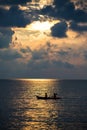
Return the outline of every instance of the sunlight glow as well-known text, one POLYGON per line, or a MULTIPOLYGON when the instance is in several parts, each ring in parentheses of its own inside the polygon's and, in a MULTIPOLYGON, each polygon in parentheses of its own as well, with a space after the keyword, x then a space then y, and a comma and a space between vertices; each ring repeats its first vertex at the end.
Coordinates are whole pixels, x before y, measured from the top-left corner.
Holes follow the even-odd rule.
POLYGON ((53 2, 53 0, 32 0, 32 3, 37 3, 44 6, 45 5, 51 5, 53 2))
POLYGON ((37 21, 33 22, 31 25, 27 25, 26 29, 27 28, 29 30, 42 31, 40 32, 50 31, 50 29, 54 24, 54 22, 46 21, 44 22, 37 21))
POLYGON ((46 22, 38 22, 40 21, 37 22, 33 24, 32 25, 32 29, 37 30, 43 31, 48 30, 49 30, 51 26, 49 22, 48 21, 46 22))

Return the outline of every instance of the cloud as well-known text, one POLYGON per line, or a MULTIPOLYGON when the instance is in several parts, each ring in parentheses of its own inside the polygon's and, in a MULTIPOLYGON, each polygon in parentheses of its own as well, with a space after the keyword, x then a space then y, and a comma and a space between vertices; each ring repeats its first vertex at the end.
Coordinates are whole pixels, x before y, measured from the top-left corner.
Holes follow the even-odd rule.
POLYGON ((58 48, 59 47, 54 45, 56 44, 47 43, 46 45, 38 50, 36 50, 32 51, 32 57, 29 61, 28 64, 29 68, 32 68, 32 70, 40 71, 41 70, 47 69, 52 67, 55 68, 55 67, 58 68, 64 68, 69 69, 74 68, 74 64, 68 63, 70 62, 65 60, 65 61, 63 60, 67 58, 65 57, 68 57, 68 53, 69 54, 71 50, 69 49, 68 49, 64 51, 65 50, 60 50, 59 52, 58 48))
POLYGON ((57 14, 54 15, 55 12, 53 11, 55 11, 53 7, 49 5, 47 6, 46 6, 41 10, 41 14, 45 15, 45 14, 49 16, 52 16, 57 17, 55 15, 57 14))
POLYGON ((60 8, 64 6, 71 1, 69 0, 54 0, 54 3, 53 3, 55 6, 60 8))
POLYGON ((59 61, 54 61, 53 63, 56 67, 69 69, 75 68, 75 66, 74 65, 67 62, 59 61))
POLYGON ((45 52, 42 50, 38 50, 40 51, 34 51, 32 54, 32 59, 35 60, 40 60, 44 58, 45 52))
POLYGON ((29 22, 30 24, 30 21, 28 17, 27 19, 24 15, 24 14, 23 10, 19 10, 21 9, 17 6, 13 6, 8 10, 7 10, 0 8, 0 18, 1 16, 0 22, 0 26, 3 27, 15 27, 13 26, 19 27, 23 27, 27 25, 29 22))
POLYGON ((86 60, 87 54, 86 48, 85 47, 81 50, 82 47, 78 49, 76 47, 72 45, 72 46, 70 45, 68 49, 68 42, 66 45, 62 46, 58 45, 54 43, 48 43, 35 50, 31 50, 30 48, 22 49, 18 50, 10 48, 6 49, 1 49, 0 52, 0 78, 8 78, 12 76, 12 78, 15 77, 23 77, 27 78, 31 77, 36 78, 72 78, 86 76, 87 78, 87 75, 84 68, 85 67, 87 68, 86 66, 87 62, 86 60), (85 65, 83 61, 83 59, 85 61, 85 65), (85 71, 85 74, 82 74, 82 72, 84 73, 85 71), (30 59, 29 57, 30 54, 30 59), (74 49, 76 48, 76 50, 74 49))
POLYGON ((62 22, 55 24, 51 29, 52 33, 51 31, 52 36, 61 38, 66 37, 66 32, 68 28, 66 22, 62 22))
POLYGON ((80 24, 73 22, 71 22, 70 25, 70 29, 71 29, 75 31, 80 32, 87 31, 87 25, 82 24, 81 26, 80 24))
POLYGON ((86 61, 87 59, 87 51, 84 51, 83 56, 86 61))
POLYGON ((18 78, 22 77, 26 77, 27 70, 26 61, 25 63, 26 58, 30 55, 30 52, 29 48, 25 49, 17 50, 18 49, 6 48, 4 49, 0 49, 0 78, 15 78, 20 77, 18 78), (26 55, 26 53, 29 53, 29 55, 26 55))
POLYGON ((22 58, 22 56, 17 50, 13 50, 9 48, 8 49, 4 49, 0 50, 0 59, 6 61, 10 61, 15 60, 19 58, 22 58))
POLYGON ((8 60, 10 61, 4 60, 0 60, 0 79, 8 78, 6 79, 11 78, 20 78, 20 77, 24 78, 26 75, 26 71, 27 73, 26 68, 26 64, 19 62, 16 60, 8 60))
POLYGON ((54 0, 53 4, 54 6, 53 7, 47 6, 42 9, 41 13, 44 15, 48 15, 59 19, 72 20, 78 23, 79 22, 87 22, 87 12, 84 11, 84 8, 83 10, 79 8, 76 9, 75 6, 75 4, 69 0, 54 0), (49 8, 49 13, 48 11, 49 8))
POLYGON ((12 39, 12 35, 14 34, 14 30, 13 32, 10 28, 0 28, 0 48, 5 48, 9 47, 9 43, 10 43, 12 39))
MULTIPOLYGON (((64 54, 62 57, 62 54, 60 54, 58 55, 59 52, 58 51, 56 52, 52 49, 55 48, 56 50, 55 46, 52 45, 47 43, 46 47, 39 50, 35 51, 32 52, 32 57, 28 62, 27 73, 31 76, 29 77, 40 78, 45 78, 43 77, 47 78, 47 77, 49 78, 58 77, 56 78, 68 75, 69 73, 68 74, 66 73, 64 74, 65 71, 71 71, 75 69, 75 65, 71 63, 67 62, 69 61, 64 61, 63 58, 64 54), (61 55, 61 60, 59 57, 58 59, 59 55, 61 55)), ((67 54, 66 52, 66 56, 67 58, 67 54)), ((63 53, 62 51, 61 53, 63 53)))
POLYGON ((26 4, 27 2, 31 2, 31 0, 0 0, 0 5, 15 5, 22 4, 26 4))
MULTIPOLYGON (((78 0, 74 1, 77 8, 80 8, 85 10, 83 11, 87 11, 87 0, 78 0)), ((73 1, 74 0, 72 0, 72 1, 73 1)))

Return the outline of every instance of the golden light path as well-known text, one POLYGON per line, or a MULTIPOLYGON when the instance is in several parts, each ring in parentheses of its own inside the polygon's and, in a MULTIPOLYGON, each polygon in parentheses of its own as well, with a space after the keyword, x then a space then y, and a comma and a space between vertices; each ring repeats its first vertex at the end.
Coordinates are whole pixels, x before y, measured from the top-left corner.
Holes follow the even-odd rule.
POLYGON ((33 81, 31 82, 35 81, 33 82, 38 81, 42 82, 40 81, 44 82, 43 81, 51 82, 51 86, 54 82, 54 81, 58 81, 60 79, 53 78, 55 79, 51 78, 53 79, 47 79, 49 78, 46 79, 42 78, 44 79, 39 78, 41 79, 37 78, 36 79, 34 78, 35 79, 31 78, 16 78, 11 80, 15 80, 26 81, 33 81))
POLYGON ((23 94, 21 98, 23 99, 21 105, 22 103, 21 107, 26 108, 28 108, 24 110, 22 114, 23 119, 26 119, 21 123, 23 123, 22 130, 47 130, 52 128, 53 130, 57 130, 57 124, 52 121, 56 119, 54 118, 58 118, 59 114, 59 110, 63 108, 62 107, 60 103, 55 104, 53 101, 48 102, 43 100, 42 101, 38 101, 36 98, 36 95, 40 95, 45 96, 43 95, 47 92, 49 97, 50 96, 53 95, 54 91, 55 93, 55 87, 57 84, 57 88, 56 90, 59 94, 60 88, 59 84, 60 83, 56 84, 58 82, 53 82, 57 80, 53 79, 28 79, 26 82, 26 84, 23 83, 25 83, 25 79, 23 79, 19 82, 24 85, 24 87, 26 90, 26 92, 23 92, 23 94), (23 100, 26 104, 27 105, 23 106, 24 105, 23 100), (31 94, 31 98, 28 98, 28 96, 30 96, 31 94), (29 83, 30 85, 32 87, 29 87, 29 83), (27 83, 27 87, 26 85, 27 83))

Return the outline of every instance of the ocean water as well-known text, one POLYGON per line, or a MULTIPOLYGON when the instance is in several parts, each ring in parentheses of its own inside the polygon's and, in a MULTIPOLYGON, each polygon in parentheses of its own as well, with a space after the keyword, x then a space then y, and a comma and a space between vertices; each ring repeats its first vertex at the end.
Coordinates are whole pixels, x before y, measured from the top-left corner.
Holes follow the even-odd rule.
POLYGON ((16 80, 0 80, 0 130, 87 130, 87 80, 67 80, 47 79, 22 79, 18 80, 14 79, 16 80), (56 100, 37 100, 36 95, 44 96, 45 92, 46 93, 50 96, 52 96, 55 91, 62 99, 56 100))

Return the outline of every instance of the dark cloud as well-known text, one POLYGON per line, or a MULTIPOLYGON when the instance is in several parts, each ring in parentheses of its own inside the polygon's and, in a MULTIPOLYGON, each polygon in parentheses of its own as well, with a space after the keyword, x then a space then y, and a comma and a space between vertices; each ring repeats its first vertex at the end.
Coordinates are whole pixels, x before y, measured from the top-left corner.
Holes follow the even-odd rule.
POLYGON ((34 50, 32 53, 32 60, 37 60, 35 61, 41 60, 47 58, 45 59, 49 59, 49 53, 53 55, 54 52, 57 47, 57 45, 53 44, 52 44, 49 42, 47 42, 46 45, 42 46, 39 50, 34 50))
MULTIPOLYGON (((44 78, 48 77, 48 78, 52 77, 53 74, 55 76, 53 77, 60 76, 58 75, 62 74, 63 70, 67 70, 71 71, 76 68, 74 66, 74 65, 67 62, 57 61, 52 61, 50 62, 49 60, 45 59, 39 59, 38 63, 37 60, 33 60, 33 59, 29 61, 28 66, 27 73, 31 75, 30 76, 35 78, 35 77, 39 78, 43 78, 46 77, 44 78)), ((62 76, 64 76, 63 74, 62 76)))
MULTIPOLYGON (((64 70, 71 71, 75 69, 75 66, 74 65, 67 62, 59 61, 53 61, 49 62, 51 61, 44 59, 39 60, 38 62, 34 60, 29 61, 28 66, 27 73, 30 77, 39 78, 48 78, 46 77, 50 78, 53 77, 51 78, 55 77, 53 78, 58 77, 56 78, 60 77, 62 78, 62 77, 67 75, 70 73, 65 73, 65 71, 64 70)), ((68 77, 69 79, 69 76, 68 77)))
POLYGON ((68 51, 70 50, 63 51, 65 50, 55 51, 56 47, 57 48, 54 44, 48 43, 45 45, 46 46, 39 49, 41 50, 37 50, 32 52, 32 56, 31 61, 30 59, 28 65, 32 70, 39 71, 44 71, 45 69, 52 68, 52 67, 55 68, 61 68, 70 69, 74 68, 74 65, 70 63, 67 61, 63 61, 63 57, 65 57, 64 59, 66 58, 69 53, 68 51), (56 61, 54 57, 51 61, 50 59, 51 55, 49 58, 49 54, 52 55, 50 54, 54 55, 55 53, 56 61), (59 60, 58 55, 60 55, 62 60, 59 60))
POLYGON ((12 5, 25 4, 28 2, 31 2, 33 0, 0 0, 0 5, 12 5))
POLYGON ((80 32, 87 31, 87 25, 80 25, 74 22, 71 22, 70 25, 70 29, 74 30, 75 31, 80 32))
POLYGON ((0 8, 0 18, 1 16, 0 22, 0 26, 7 27, 17 26, 18 27, 22 27, 26 26, 26 24, 30 23, 30 20, 27 18, 25 18, 24 13, 22 10, 20 10, 18 6, 13 6, 8 10, 7 10, 0 8))
POLYGON ((87 22, 87 13, 82 10, 78 9, 76 11, 75 9, 74 16, 72 17, 74 21, 79 22, 87 22))
POLYGON ((21 52, 25 54, 25 53, 29 53, 32 52, 30 48, 28 46, 27 48, 23 49, 25 48, 20 49, 21 52))
POLYGON ((57 52, 59 53, 58 54, 61 56, 65 56, 64 57, 68 55, 69 53, 69 51, 61 50, 57 52))
POLYGON ((87 51, 84 51, 83 56, 86 61, 87 59, 87 51))
POLYGON ((67 20, 72 20, 76 22, 87 22, 87 12, 84 11, 84 8, 83 10, 79 8, 80 9, 76 9, 74 3, 69 0, 54 0, 54 7, 48 6, 43 8, 41 13, 46 15, 46 14, 56 18, 59 18, 67 20))
POLYGON ((43 59, 46 55, 48 55, 46 51, 44 49, 40 49, 42 50, 32 52, 32 59, 35 60, 39 60, 43 59))
POLYGON ((22 57, 21 54, 16 50, 7 49, 3 50, 0 50, 0 59, 7 61, 8 61, 11 60, 9 61, 14 60, 18 58, 21 58, 22 57))
POLYGON ((41 12, 44 16, 45 13, 47 15, 57 17, 54 15, 55 11, 54 8, 52 6, 48 5, 49 6, 45 6, 41 11, 41 12))
POLYGON ((9 28, 0 28, 0 48, 5 48, 9 47, 9 43, 10 43, 12 39, 12 35, 15 33, 9 28))
POLYGON ((43 59, 39 59, 37 63, 37 60, 33 59, 31 59, 28 64, 29 70, 33 71, 33 70, 37 72, 44 71, 46 69, 48 69, 50 64, 48 60, 43 59))
POLYGON ((57 67, 62 68, 71 69, 75 67, 74 65, 67 62, 59 61, 54 61, 53 64, 57 67))
POLYGON ((23 77, 23 78, 26 77, 26 72, 27 72, 25 68, 26 68, 26 65, 20 62, 17 62, 17 60, 8 60, 10 61, 6 60, 0 60, 0 78, 4 78, 2 79, 7 78, 15 78, 20 77, 18 78, 23 77), (15 65, 15 66, 14 67, 14 65, 15 65))
POLYGON ((66 22, 62 22, 55 24, 51 29, 52 33, 51 31, 52 36, 61 38, 66 37, 66 32, 68 28, 66 22))
MULTIPOLYGON (((47 43, 47 45, 43 47, 38 50, 32 51, 28 48, 24 49, 22 49, 19 51, 12 49, 14 50, 8 49, 10 48, 6 49, 0 50, 0 78, 6 78, 13 77, 15 78, 20 77, 25 77, 30 78, 28 77, 35 78, 72 78, 87 77, 87 72, 86 74, 85 69, 87 69, 87 67, 86 66, 84 70, 84 66, 83 67, 79 65, 74 64, 70 61, 72 61, 72 58, 74 58, 72 53, 77 53, 79 52, 72 52, 74 51, 70 49, 72 48, 62 48, 61 50, 57 48, 58 46, 53 45, 55 44, 47 43), (30 53, 32 58, 27 61, 26 58, 28 58, 28 55, 25 54, 30 53), (24 57, 27 62, 25 64, 24 60, 24 57), (82 72, 84 73, 85 71, 85 74, 82 74, 82 72), (82 68, 83 70, 81 73, 82 68), (22 54, 23 52, 23 56, 22 54), (24 56, 25 55, 27 56, 24 56)), ((81 56, 83 56, 83 58, 87 58, 87 52, 85 51, 80 55, 78 54, 78 57, 81 56)))
POLYGON ((56 7, 60 8, 64 6, 71 1, 69 0, 54 0, 54 3, 53 3, 56 7))

